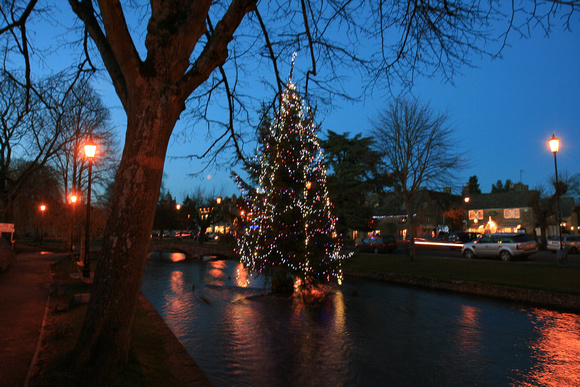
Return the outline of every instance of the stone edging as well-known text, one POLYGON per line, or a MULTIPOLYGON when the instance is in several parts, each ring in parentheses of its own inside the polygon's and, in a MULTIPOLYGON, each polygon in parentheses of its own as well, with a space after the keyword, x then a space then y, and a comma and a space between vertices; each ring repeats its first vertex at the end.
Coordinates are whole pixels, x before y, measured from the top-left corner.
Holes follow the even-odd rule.
POLYGON ((463 293, 498 298, 519 302, 564 309, 572 311, 576 313, 580 313, 580 296, 571 294, 547 292, 548 291, 519 288, 515 287, 456 280, 441 279, 430 277, 397 273, 388 273, 347 269, 344 274, 359 277, 375 279, 394 283, 418 286, 429 288, 459 292, 463 293))

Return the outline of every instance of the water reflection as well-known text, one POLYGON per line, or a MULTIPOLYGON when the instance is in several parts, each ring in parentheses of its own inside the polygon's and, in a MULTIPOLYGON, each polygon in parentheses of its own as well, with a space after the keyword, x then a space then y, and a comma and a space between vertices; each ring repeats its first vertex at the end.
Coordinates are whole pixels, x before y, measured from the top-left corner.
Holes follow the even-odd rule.
POLYGON ((534 322, 535 327, 539 334, 539 338, 531 342, 532 355, 535 359, 536 363, 525 377, 523 385, 532 386, 580 386, 580 321, 577 314, 558 313, 553 311, 541 309, 533 309, 529 316, 534 322))
POLYGON ((153 259, 148 261, 143 281, 143 291, 215 386, 245 385, 324 386, 359 385, 420 385, 425 386, 500 385, 579 385, 580 365, 580 316, 521 306, 492 300, 390 285, 373 281, 349 279, 321 303, 305 304, 297 297, 264 296, 264 281, 248 274, 239 263, 230 261, 197 262, 153 259))
POLYGON ((480 360, 481 339, 481 328, 479 320, 480 309, 469 305, 461 305, 461 313, 458 320, 458 328, 456 344, 457 350, 465 359, 471 359, 476 362, 480 360))

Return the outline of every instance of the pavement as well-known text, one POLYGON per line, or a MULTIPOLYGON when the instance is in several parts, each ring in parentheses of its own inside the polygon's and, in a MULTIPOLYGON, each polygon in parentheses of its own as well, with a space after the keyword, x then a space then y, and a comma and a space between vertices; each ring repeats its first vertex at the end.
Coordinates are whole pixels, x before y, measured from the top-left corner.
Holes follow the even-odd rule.
POLYGON ((16 256, 15 260, 7 270, 0 273, 0 386, 28 386, 29 371, 33 363, 38 350, 41 331, 46 313, 50 291, 51 278, 50 273, 50 264, 56 260, 59 255, 50 253, 44 253, 34 249, 21 249, 16 256))

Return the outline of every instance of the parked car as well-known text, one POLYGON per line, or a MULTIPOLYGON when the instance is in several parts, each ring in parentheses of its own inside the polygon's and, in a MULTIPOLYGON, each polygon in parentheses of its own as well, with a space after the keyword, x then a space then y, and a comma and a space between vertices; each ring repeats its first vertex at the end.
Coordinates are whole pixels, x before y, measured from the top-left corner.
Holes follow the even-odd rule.
POLYGON ((461 251, 463 256, 470 259, 477 257, 499 257, 504 261, 509 261, 514 257, 525 257, 537 252, 538 248, 536 241, 527 234, 519 233, 516 234, 500 233, 494 234, 486 234, 477 240, 470 242, 464 244, 461 251))
MULTIPOLYGON (((580 236, 576 235, 570 235, 566 234, 562 236, 562 249, 567 250, 569 254, 575 254, 580 252, 580 236)), ((558 235, 550 237, 548 240, 547 247, 548 250, 555 252, 560 249, 559 239, 558 235)))
POLYGON ((366 238, 364 240, 356 244, 356 249, 361 252, 372 252, 374 253, 385 252, 389 253, 396 249, 397 243, 394 237, 390 236, 378 236, 374 237, 366 238))

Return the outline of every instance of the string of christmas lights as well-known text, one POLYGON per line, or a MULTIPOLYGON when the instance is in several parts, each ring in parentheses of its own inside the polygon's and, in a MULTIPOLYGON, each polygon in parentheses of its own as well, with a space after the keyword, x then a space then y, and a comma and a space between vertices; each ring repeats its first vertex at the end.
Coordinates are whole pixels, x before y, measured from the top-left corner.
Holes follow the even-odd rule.
POLYGON ((280 106, 268 128, 265 138, 261 139, 256 161, 257 168, 249 172, 254 176, 258 176, 258 187, 252 189, 238 177, 238 183, 247 201, 247 224, 237 239, 237 251, 244 266, 254 273, 270 275, 276 270, 283 269, 295 276, 300 277, 303 283, 333 281, 342 282, 341 262, 352 254, 342 254, 343 246, 336 231, 337 218, 332 214, 333 207, 328 196, 326 184, 326 169, 323 163, 324 157, 317 135, 312 111, 301 98, 290 78, 282 97, 280 106))

